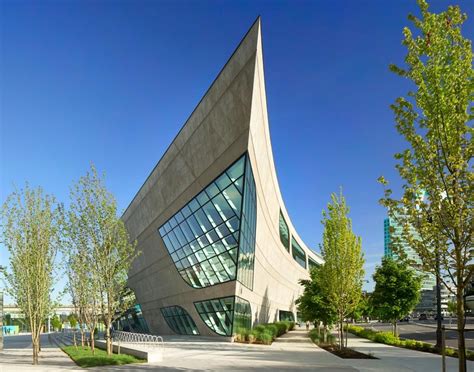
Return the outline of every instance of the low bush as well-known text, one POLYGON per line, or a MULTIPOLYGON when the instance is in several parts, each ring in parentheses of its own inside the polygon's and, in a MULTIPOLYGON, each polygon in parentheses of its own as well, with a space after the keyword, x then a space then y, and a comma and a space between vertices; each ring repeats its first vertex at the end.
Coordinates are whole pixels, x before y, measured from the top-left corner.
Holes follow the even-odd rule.
POLYGON ((392 332, 376 332, 373 341, 390 345, 398 345, 400 341, 398 337, 394 336, 392 332))
POLYGON ((258 333, 257 340, 261 342, 266 345, 270 345, 272 343, 273 339, 273 334, 268 330, 265 331, 260 333, 258 333))
POLYGON ((272 336, 273 339, 282 335, 279 333, 279 329, 275 322, 275 324, 269 323, 271 324, 264 324, 265 330, 271 332, 272 336))
POLYGON ((256 326, 251 330, 243 328, 236 329, 234 335, 234 342, 241 342, 252 343, 256 342, 264 344, 271 344, 274 339, 284 334, 288 331, 294 329, 295 323, 287 321, 282 321, 280 322, 270 323, 264 324, 260 324, 256 326))
POLYGON ((312 341, 317 344, 335 344, 336 338, 337 337, 328 332, 326 335, 326 341, 324 341, 324 334, 322 330, 320 332, 318 336, 318 331, 317 329, 313 329, 309 332, 309 336, 312 341))
POLYGON ((277 322, 273 324, 277 327, 278 332, 277 333, 277 337, 278 337, 286 333, 289 329, 289 325, 284 322, 277 322))

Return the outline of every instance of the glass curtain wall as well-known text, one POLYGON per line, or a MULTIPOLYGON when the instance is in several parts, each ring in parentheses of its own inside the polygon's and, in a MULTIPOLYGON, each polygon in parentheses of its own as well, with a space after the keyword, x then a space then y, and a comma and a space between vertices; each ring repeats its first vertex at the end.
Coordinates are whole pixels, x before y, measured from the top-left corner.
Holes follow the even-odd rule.
POLYGON ((179 306, 170 306, 168 307, 164 307, 160 309, 163 316, 169 327, 176 333, 182 335, 199 335, 199 333, 195 323, 191 317, 185 309, 179 306))
POLYGON ((172 259, 183 279, 192 287, 201 288, 236 279, 236 268, 238 253, 238 244, 244 179, 245 155, 232 165, 164 224, 159 228, 159 232, 172 259))
POLYGON ((139 304, 136 305, 124 312, 122 316, 118 320, 114 321, 112 325, 115 330, 119 330, 128 332, 139 333, 150 333, 146 321, 143 316, 141 308, 139 304))
POLYGON ((256 201, 256 189, 252 169, 248 156, 246 160, 245 175, 244 194, 241 221, 241 226, 239 244, 238 272, 237 279, 249 289, 253 290, 254 266, 255 250, 256 228, 256 214, 257 210, 256 201))
POLYGON ((232 336, 232 324, 234 305, 234 296, 230 297, 220 298, 196 302, 194 303, 197 311, 205 324, 216 333, 223 336, 232 336))
POLYGON ((288 252, 289 252, 289 237, 290 235, 288 226, 281 212, 280 211, 279 222, 279 226, 280 240, 283 245, 288 252))
POLYGON ((236 296, 231 296, 209 300, 194 302, 196 309, 204 323, 213 331, 218 334, 224 336, 232 336, 233 330, 245 328, 250 330, 252 322, 251 320, 252 316, 250 304, 248 301, 236 296))
POLYGON ((292 253, 293 257, 298 264, 304 268, 306 268, 306 255, 304 251, 294 238, 292 236, 292 253))
POLYGON ((321 265, 315 261, 310 257, 308 255, 308 263, 310 271, 313 267, 318 267, 321 265))

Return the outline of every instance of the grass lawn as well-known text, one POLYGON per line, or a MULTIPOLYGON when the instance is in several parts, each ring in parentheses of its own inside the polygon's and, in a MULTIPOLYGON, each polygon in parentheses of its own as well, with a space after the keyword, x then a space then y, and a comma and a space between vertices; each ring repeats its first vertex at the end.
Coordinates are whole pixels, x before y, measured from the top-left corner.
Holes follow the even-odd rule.
POLYGON ((120 365, 134 363, 144 363, 145 360, 137 358, 133 356, 125 354, 113 354, 110 356, 107 355, 106 351, 96 348, 95 349, 95 354, 92 354, 90 347, 86 347, 82 348, 81 346, 76 347, 72 346, 65 346, 61 349, 67 353, 74 362, 79 366, 84 368, 97 366, 112 365, 120 365))

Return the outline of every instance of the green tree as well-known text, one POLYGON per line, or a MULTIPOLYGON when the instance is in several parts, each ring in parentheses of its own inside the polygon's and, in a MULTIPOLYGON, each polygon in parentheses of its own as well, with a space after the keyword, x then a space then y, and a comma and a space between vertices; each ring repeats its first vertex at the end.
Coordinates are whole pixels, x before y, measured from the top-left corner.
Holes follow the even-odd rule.
POLYGON ((324 340, 326 337, 327 327, 335 323, 337 319, 337 315, 335 309, 331 306, 326 289, 323 284, 322 276, 322 267, 318 266, 313 268, 310 273, 310 280, 300 280, 299 282, 304 288, 304 292, 296 301, 299 311, 304 321, 310 321, 315 323, 319 333, 319 322, 322 322, 324 327, 324 340))
POLYGON ((398 259, 396 260, 388 257, 384 257, 380 266, 377 267, 373 276, 375 283, 375 288, 371 296, 371 301, 375 312, 381 320, 392 322, 393 328, 393 334, 397 337, 397 320, 405 316, 411 312, 419 301, 420 297, 420 292, 422 279, 416 273, 414 269, 409 266, 403 261, 398 259))
POLYGON ((2 242, 9 251, 10 269, 4 273, 7 281, 6 291, 10 294, 25 316, 31 331, 33 355, 33 364, 38 364, 38 357, 40 350, 40 336, 44 321, 53 308, 51 293, 56 279, 55 275, 57 266, 57 253, 61 243, 63 220, 63 215, 61 206, 57 204, 53 196, 45 194, 41 188, 31 189, 28 185, 23 189, 17 190, 8 196, 1 211, 2 242))
POLYGON ((331 196, 331 203, 328 204, 327 211, 323 211, 323 218, 322 222, 324 226, 323 239, 321 247, 321 251, 325 261, 321 271, 323 285, 327 291, 329 301, 336 311, 338 320, 339 344, 340 349, 344 347, 344 341, 343 322, 346 317, 354 311, 360 301, 362 290, 362 284, 364 273, 363 267, 364 261, 361 245, 361 239, 354 234, 352 230, 352 222, 348 216, 349 210, 341 191, 338 197, 334 192, 331 196))
POLYGON ((68 316, 68 320, 71 328, 75 329, 76 328, 78 323, 77 318, 75 314, 69 314, 68 316))
MULTIPOLYGON (((103 180, 97 173, 93 165, 90 171, 73 186, 71 193, 71 206, 68 227, 71 244, 79 254, 79 258, 69 258, 78 265, 70 273, 70 277, 76 278, 69 282, 76 295, 79 291, 78 287, 83 283, 87 283, 88 294, 94 303, 94 314, 99 314, 105 326, 107 349, 108 354, 112 354, 112 347, 110 333, 111 325, 116 316, 122 312, 130 304, 126 301, 128 290, 126 286, 128 270, 137 254, 135 250, 135 244, 130 242, 125 226, 117 214, 117 205, 114 197, 106 188, 103 180), (98 304, 98 313, 95 309, 98 304), (80 273, 79 278, 76 273, 80 273), (87 267, 87 271, 83 270, 87 267)), ((93 326, 88 329, 93 332, 93 326)), ((85 305, 86 309, 91 307, 85 305)))
MULTIPOLYGON (((441 279, 446 283, 444 276, 455 285, 457 308, 458 347, 460 354, 460 371, 465 371, 464 304, 463 294, 474 272, 474 266, 469 262, 474 244, 474 186, 473 157, 474 153, 473 130, 474 109, 472 105, 474 94, 474 82, 473 57, 471 41, 463 37, 460 29, 467 17, 457 6, 449 6, 447 10, 438 14, 429 12, 427 1, 417 0, 421 10, 421 19, 410 14, 409 19, 414 25, 413 31, 407 27, 403 30, 403 45, 407 48, 406 67, 391 66, 392 71, 410 80, 413 88, 406 96, 398 98, 392 106, 395 116, 397 130, 408 142, 409 148, 395 156, 399 161, 397 168, 404 183, 404 192, 400 198, 392 198, 391 189, 386 189, 382 204, 387 206, 391 215, 398 214, 404 237, 421 258, 425 270, 435 272, 437 255, 439 258, 442 272, 441 279)), ((388 184, 382 176, 379 181, 388 184)))
POLYGON ((54 330, 57 331, 61 331, 62 327, 62 323, 58 315, 55 314, 51 319, 51 324, 54 330))

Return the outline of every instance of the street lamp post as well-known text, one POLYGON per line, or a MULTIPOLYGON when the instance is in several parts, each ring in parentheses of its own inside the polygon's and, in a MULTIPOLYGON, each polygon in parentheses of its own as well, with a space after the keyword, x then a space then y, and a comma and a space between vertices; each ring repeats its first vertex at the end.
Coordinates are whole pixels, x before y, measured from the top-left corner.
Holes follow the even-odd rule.
POLYGON ((441 289, 440 266, 440 261, 439 252, 437 248, 436 253, 436 292, 437 320, 436 339, 437 341, 435 347, 437 350, 441 350, 442 346, 442 325, 441 302, 441 289))

